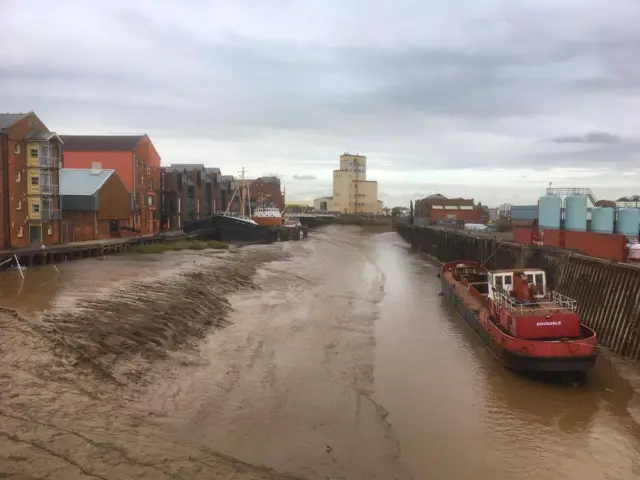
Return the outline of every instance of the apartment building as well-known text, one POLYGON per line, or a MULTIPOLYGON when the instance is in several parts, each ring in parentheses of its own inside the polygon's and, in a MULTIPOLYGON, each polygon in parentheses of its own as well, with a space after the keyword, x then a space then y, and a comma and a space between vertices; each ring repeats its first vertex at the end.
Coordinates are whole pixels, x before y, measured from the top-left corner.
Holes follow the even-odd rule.
POLYGON ((383 208, 382 202, 378 200, 378 181, 367 180, 367 160, 365 156, 346 153, 340 156, 340 169, 333 171, 333 187, 332 210, 344 214, 373 214, 380 213, 383 208))
POLYGON ((158 210, 158 200, 160 193, 161 158, 148 136, 144 134, 123 136, 111 135, 61 135, 64 144, 63 167, 68 168, 91 169, 94 163, 99 163, 103 169, 114 170, 125 185, 131 197, 134 213, 134 228, 138 229, 143 234, 151 234, 159 232, 160 222, 160 214, 158 210))
MULTIPOLYGON (((235 180, 231 177, 221 175, 220 168, 210 168, 200 164, 173 164, 162 168, 161 193, 161 202, 162 222, 170 228, 178 228, 188 221, 203 218, 226 210, 235 188, 235 180)), ((232 208, 230 211, 235 212, 232 208)))
POLYGON ((2 247, 6 249, 40 245, 55 244, 60 242, 60 218, 59 175, 61 161, 62 141, 56 133, 50 131, 34 112, 0 114, 0 191, 1 207, 0 226, 2 247))

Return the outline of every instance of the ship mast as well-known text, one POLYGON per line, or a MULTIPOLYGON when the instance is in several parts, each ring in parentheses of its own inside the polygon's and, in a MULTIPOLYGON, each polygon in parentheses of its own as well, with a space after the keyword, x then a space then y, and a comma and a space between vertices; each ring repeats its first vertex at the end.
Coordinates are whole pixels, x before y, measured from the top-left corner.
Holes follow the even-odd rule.
POLYGON ((241 218, 245 218, 245 186, 244 182, 245 176, 245 171, 244 167, 243 167, 240 173, 241 173, 240 186, 240 210, 241 218))

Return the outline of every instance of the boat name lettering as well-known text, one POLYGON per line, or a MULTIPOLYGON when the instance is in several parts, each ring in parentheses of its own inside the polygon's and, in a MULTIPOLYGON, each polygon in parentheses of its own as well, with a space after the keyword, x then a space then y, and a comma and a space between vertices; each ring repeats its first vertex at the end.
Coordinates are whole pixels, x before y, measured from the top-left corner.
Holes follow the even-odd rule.
POLYGON ((542 321, 536 323, 536 326, 558 326, 562 324, 560 321, 542 321))

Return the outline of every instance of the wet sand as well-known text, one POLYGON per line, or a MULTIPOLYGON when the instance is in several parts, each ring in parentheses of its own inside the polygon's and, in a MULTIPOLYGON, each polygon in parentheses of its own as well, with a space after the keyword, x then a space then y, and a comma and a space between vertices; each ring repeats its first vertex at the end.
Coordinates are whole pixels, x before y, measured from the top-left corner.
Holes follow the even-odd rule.
POLYGON ((357 227, 331 226, 315 232, 308 241, 245 249, 239 254, 174 253, 162 256, 110 257, 105 262, 90 260, 30 271, 21 287, 17 272, 0 275, 1 304, 11 309, 0 313, 0 475, 28 478, 328 479, 625 479, 640 478, 640 429, 632 417, 638 399, 631 386, 604 357, 584 384, 546 383, 516 375, 500 368, 439 295, 436 266, 409 252, 406 244, 393 232, 371 232, 357 227))

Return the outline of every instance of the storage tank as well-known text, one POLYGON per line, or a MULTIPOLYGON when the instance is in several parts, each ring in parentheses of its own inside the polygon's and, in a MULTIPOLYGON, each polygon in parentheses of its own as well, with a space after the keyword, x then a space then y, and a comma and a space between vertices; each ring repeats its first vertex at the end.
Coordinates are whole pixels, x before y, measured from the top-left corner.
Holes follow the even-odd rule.
POLYGON ((546 195, 539 198, 538 209, 538 225, 542 228, 547 228, 560 229, 561 224, 562 198, 557 195, 546 195))
POLYGON ((566 230, 579 231, 586 231, 587 222, 588 201, 586 195, 568 195, 565 200, 565 222, 564 226, 566 230))
POLYGON ((622 208, 618 210, 618 227, 617 232, 628 237, 638 237, 638 233, 640 222, 640 209, 636 208, 622 208))
POLYGON ((591 209, 591 231, 595 233, 603 233, 612 234, 614 230, 615 209, 609 207, 595 207, 591 209))

